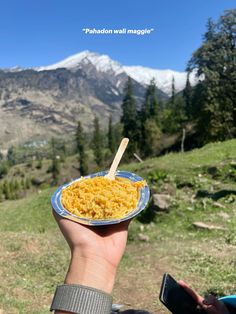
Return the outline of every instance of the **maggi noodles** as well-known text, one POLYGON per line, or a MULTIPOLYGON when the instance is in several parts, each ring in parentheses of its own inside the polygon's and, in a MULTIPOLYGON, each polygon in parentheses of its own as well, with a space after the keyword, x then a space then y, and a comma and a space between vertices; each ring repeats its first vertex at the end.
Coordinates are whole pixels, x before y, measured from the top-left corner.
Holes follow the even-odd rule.
POLYGON ((147 183, 144 181, 133 182, 127 179, 118 177, 114 180, 110 180, 104 177, 96 177, 87 179, 83 178, 62 190, 61 201, 65 209, 79 217, 93 219, 104 219, 121 218, 127 215, 128 213, 136 208, 140 194, 140 189, 147 183))

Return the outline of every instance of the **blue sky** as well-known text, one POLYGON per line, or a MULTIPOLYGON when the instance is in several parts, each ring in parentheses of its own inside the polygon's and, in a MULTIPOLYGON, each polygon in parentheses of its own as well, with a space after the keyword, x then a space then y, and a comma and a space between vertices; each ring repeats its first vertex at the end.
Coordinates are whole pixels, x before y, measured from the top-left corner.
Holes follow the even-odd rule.
POLYGON ((88 50, 106 54, 125 65, 140 65, 162 69, 184 70, 192 52, 200 46, 208 16, 215 20, 227 9, 235 8, 236 0, 121 0, 117 1, 107 0, 94 1, 68 0, 1 0, 0 5, 0 67, 10 67, 18 65, 25 67, 47 65, 54 63, 83 50, 88 50), (85 35, 82 28, 113 29, 123 28, 134 29, 155 28, 150 35, 141 36, 133 35, 85 35))

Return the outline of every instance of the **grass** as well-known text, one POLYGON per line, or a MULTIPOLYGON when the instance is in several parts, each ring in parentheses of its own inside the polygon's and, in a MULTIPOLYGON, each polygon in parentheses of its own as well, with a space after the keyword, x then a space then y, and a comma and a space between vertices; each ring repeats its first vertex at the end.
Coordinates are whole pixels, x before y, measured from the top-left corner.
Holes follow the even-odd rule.
MULTIPOLYGON (((151 222, 147 223, 151 213, 150 208, 140 217, 131 222, 128 245, 119 270, 114 291, 114 302, 124 304, 128 307, 135 308, 144 308, 155 313, 168 313, 158 301, 159 289, 163 272, 169 272, 178 279, 182 278, 202 294, 210 292, 219 295, 235 293, 236 239, 235 233, 236 223, 235 215, 236 211, 236 178, 235 174, 236 140, 211 144, 199 149, 182 154, 170 154, 163 157, 150 159, 141 164, 134 163, 129 165, 124 165, 123 168, 137 173, 147 179, 151 188, 154 192, 171 193, 171 201, 169 213, 160 212, 155 214, 151 222), (192 225, 196 220, 223 228, 223 230, 207 230, 197 229, 192 225), (148 236, 149 240, 145 242, 138 239, 140 233, 148 236)), ((6 201, 0 204, 1 217, 0 228, 1 241, 0 248, 0 308, 6 313, 47 313, 55 287, 58 283, 62 282, 66 271, 69 259, 69 251, 52 218, 50 204, 50 197, 54 189, 50 188, 16 201, 6 201)))
POLYGON ((11 231, 18 232, 22 232, 43 233, 50 230, 55 229, 55 224, 52 218, 50 208, 50 197, 52 193, 55 189, 51 188, 41 192, 37 195, 32 195, 24 199, 16 201, 6 201, 0 205, 2 218, 4 217, 1 222, 0 227, 1 232, 11 231))

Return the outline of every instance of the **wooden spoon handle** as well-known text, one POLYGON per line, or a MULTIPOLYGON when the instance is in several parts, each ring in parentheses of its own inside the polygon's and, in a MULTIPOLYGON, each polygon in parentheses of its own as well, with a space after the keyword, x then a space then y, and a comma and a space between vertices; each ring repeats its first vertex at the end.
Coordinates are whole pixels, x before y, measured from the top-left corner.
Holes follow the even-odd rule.
POLYGON ((115 174, 118 166, 123 155, 128 144, 129 140, 128 138, 123 138, 121 142, 117 152, 111 166, 107 175, 105 176, 109 179, 113 180, 115 178, 115 174))

